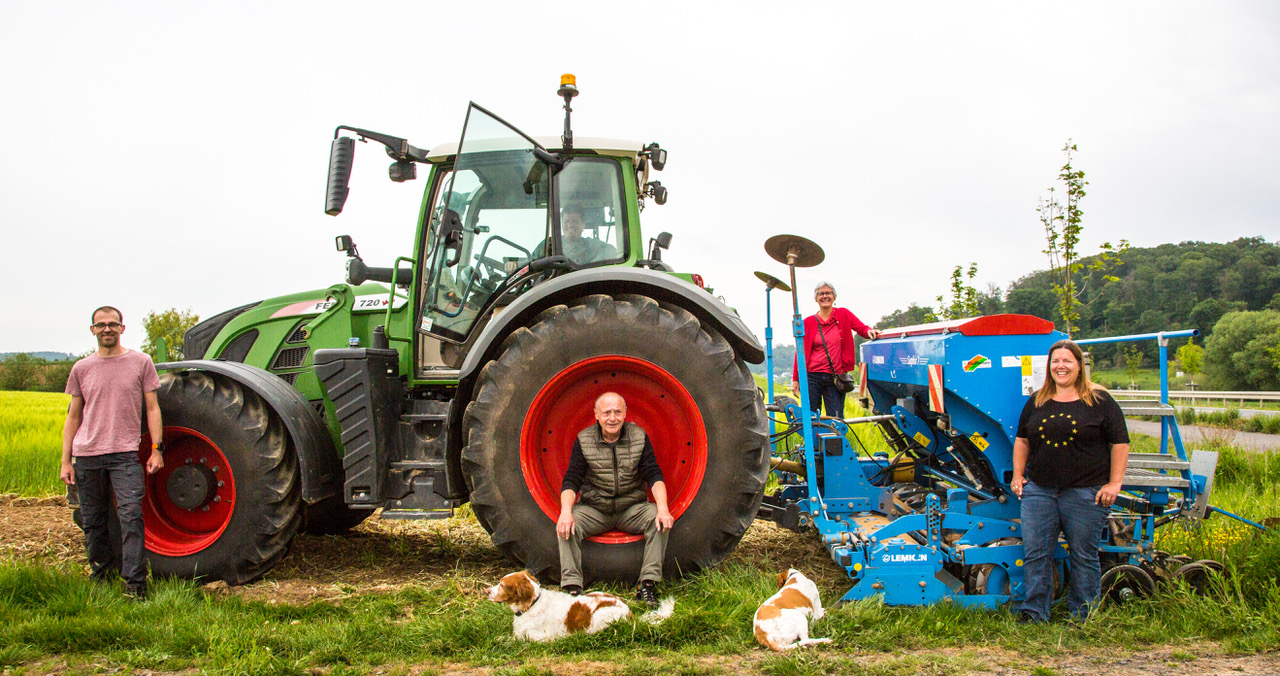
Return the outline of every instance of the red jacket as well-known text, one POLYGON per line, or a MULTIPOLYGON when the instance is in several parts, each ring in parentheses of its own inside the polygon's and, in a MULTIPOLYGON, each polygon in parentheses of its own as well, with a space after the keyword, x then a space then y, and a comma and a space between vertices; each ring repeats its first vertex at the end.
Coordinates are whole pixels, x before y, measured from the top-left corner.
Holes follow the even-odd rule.
MULTIPOLYGON (((836 321, 840 331, 841 349, 841 364, 836 365, 839 373, 849 372, 856 368, 856 352, 854 345, 853 331, 868 339, 870 327, 865 324, 846 308, 837 307, 833 309, 832 316, 836 321)), ((804 348, 807 359, 820 340, 818 336, 819 326, 817 314, 804 318, 804 348)), ((793 365, 793 381, 799 381, 798 360, 793 365)), ((812 364, 807 361, 807 366, 812 373, 812 364)))

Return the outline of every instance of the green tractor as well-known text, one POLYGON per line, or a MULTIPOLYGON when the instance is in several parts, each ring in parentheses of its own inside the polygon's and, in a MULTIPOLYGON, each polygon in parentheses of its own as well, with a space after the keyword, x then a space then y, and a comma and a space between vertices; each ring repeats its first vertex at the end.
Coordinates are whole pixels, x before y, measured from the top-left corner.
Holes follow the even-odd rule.
MULTIPOLYGON (((562 138, 532 138, 471 103, 460 142, 424 151, 400 138, 345 126, 337 128, 331 151, 325 212, 337 216, 345 202, 356 140, 385 145, 393 182, 414 179, 418 165, 429 168, 413 255, 384 268, 366 266, 349 236, 336 239, 347 256, 347 283, 244 305, 201 322, 185 335, 186 361, 162 364, 160 397, 168 449, 164 469, 149 478, 145 509, 147 554, 154 573, 246 583, 259 578, 285 553, 296 532, 342 533, 380 507, 384 518, 440 518, 467 501, 497 547, 545 581, 559 577, 555 528, 560 484, 576 432, 594 423, 593 401, 607 390, 623 394, 629 418, 649 431, 666 479, 675 526, 669 540, 667 570, 677 575, 715 565, 733 550, 756 514, 770 465, 765 410, 746 364, 763 360, 762 347, 736 313, 704 288, 698 275, 675 273, 660 258, 671 237, 665 232, 644 248, 639 219, 646 200, 665 203, 666 190, 648 174, 663 167, 667 154, 658 145, 571 136, 570 115, 575 86, 568 76, 558 92, 564 98, 565 126, 562 138)), ((590 579, 635 579, 644 545, 640 536, 611 531, 584 546, 584 570, 590 579)))

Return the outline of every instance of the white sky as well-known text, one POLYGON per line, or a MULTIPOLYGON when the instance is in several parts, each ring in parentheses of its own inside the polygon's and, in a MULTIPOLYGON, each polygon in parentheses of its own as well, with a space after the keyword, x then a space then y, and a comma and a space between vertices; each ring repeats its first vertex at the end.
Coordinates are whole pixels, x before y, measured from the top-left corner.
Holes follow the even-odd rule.
MULTIPOLYGON (((1068 136, 1081 147, 1075 165, 1088 173, 1083 252, 1125 237, 1138 247, 1189 240, 1280 239, 1280 6, 1274 2, 870 3, 651 2, 647 3, 367 2, 19 2, 0 2, 0 126, 7 137, 0 155, 0 225, 6 244, 7 309, 0 322, 0 351, 91 350, 88 312, 100 304, 118 304, 126 314, 125 345, 140 346, 145 312, 189 307, 203 317, 251 301, 341 282, 344 258, 332 248, 335 234, 351 234, 371 266, 410 254, 423 180, 397 186, 385 178, 387 160, 372 146, 361 146, 347 209, 337 220, 322 213, 322 195, 332 129, 342 123, 407 137, 421 148, 457 139, 468 100, 478 102, 532 135, 559 135, 562 118, 556 90, 561 72, 576 73, 575 133, 659 142, 671 153, 666 171, 655 176, 671 191, 668 204, 643 213, 646 239, 665 229, 675 235, 667 260, 680 270, 701 273, 763 338, 764 301, 754 269, 787 276, 762 250, 770 234, 806 235, 827 249, 825 264, 799 273, 804 313, 815 310, 809 290, 821 278, 837 284, 841 303, 869 323, 910 303, 934 304, 955 264, 979 263, 979 286, 1007 283, 1046 264, 1035 202, 1055 180, 1068 136)), ((789 311, 775 294, 775 334, 785 336, 789 311)))

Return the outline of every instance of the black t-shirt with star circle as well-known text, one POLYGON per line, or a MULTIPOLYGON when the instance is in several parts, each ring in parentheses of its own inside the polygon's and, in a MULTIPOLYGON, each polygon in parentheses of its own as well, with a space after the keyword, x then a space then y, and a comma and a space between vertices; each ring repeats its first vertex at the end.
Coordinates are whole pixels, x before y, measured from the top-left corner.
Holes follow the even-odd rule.
POLYGON ((1049 401, 1040 407, 1034 407, 1034 396, 1027 401, 1019 420, 1017 436, 1028 440, 1030 449, 1026 472, 1027 478, 1038 485, 1055 488, 1067 488, 1104 485, 1110 480, 1110 447, 1115 444, 1130 443, 1121 408, 1106 391, 1097 391, 1094 405, 1087 405, 1081 400, 1066 402, 1049 401))

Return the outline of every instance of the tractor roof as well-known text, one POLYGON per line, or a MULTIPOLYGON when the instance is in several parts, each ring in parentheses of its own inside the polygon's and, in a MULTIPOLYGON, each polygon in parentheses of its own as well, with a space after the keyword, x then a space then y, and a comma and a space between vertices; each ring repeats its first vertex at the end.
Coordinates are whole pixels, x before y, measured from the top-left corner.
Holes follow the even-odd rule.
MULTIPOLYGON (((574 151, 592 151, 601 155, 634 157, 644 148, 644 144, 635 141, 595 137, 574 137, 574 151)), ((458 142, 453 142, 439 145, 431 149, 428 154, 428 161, 436 163, 448 160, 458 153, 458 142)), ((480 140, 471 142, 477 149, 490 150, 508 150, 523 146, 516 146, 515 139, 503 138, 490 141, 480 140)), ((540 136, 533 139, 549 151, 561 150, 561 137, 540 136)))

